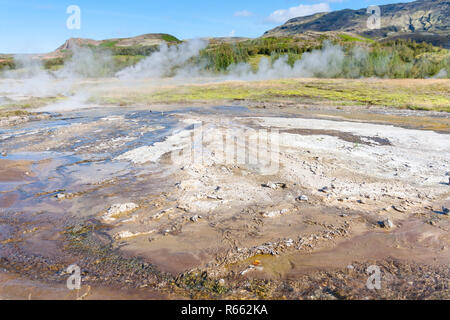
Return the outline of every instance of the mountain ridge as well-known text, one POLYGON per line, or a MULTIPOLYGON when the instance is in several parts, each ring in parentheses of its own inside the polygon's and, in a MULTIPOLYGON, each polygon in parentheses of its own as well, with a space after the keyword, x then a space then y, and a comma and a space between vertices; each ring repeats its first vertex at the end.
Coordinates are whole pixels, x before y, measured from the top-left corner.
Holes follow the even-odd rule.
POLYGON ((450 47, 450 1, 446 0, 419 0, 406 3, 396 3, 379 6, 381 10, 381 28, 372 30, 367 27, 367 22, 369 15, 366 8, 359 9, 355 10, 351 9, 345 9, 337 11, 317 13, 312 15, 290 19, 284 24, 273 29, 266 31, 262 37, 285 36, 297 36, 307 32, 331 32, 335 31, 356 33, 362 36, 369 37, 375 40, 389 40, 401 38, 428 42, 448 48, 450 47))

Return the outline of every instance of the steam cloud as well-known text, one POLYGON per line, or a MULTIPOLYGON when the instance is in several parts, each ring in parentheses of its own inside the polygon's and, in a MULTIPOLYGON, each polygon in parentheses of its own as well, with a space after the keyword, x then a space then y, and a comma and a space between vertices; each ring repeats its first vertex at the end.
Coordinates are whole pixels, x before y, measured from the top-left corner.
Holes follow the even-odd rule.
MULTIPOLYGON (((208 42, 201 40, 192 40, 176 46, 169 47, 165 44, 161 45, 160 50, 154 53, 134 66, 123 69, 115 75, 121 79, 162 78, 166 77, 181 78, 187 80, 194 77, 211 78, 219 80, 224 79, 239 79, 248 80, 273 79, 291 77, 333 77, 341 73, 344 65, 345 55, 343 50, 340 46, 326 42, 322 49, 304 53, 301 59, 296 61, 293 66, 289 65, 287 56, 281 56, 272 63, 268 58, 263 57, 260 61, 257 71, 252 70, 251 66, 246 63, 241 63, 230 65, 226 72, 221 74, 207 73, 204 68, 207 62, 200 59, 193 60, 192 58, 197 57, 200 51, 207 47, 208 42)), ((363 49, 355 49, 351 57, 355 68, 364 60, 367 54, 363 49)))
POLYGON ((42 61, 29 55, 18 55, 14 56, 14 61, 17 69, 3 71, 0 75, 0 92, 7 93, 9 97, 21 97, 26 96, 41 97, 63 95, 72 95, 73 91, 73 87, 77 79, 107 76, 112 74, 113 61, 111 53, 105 50, 99 51, 84 47, 73 46, 71 58, 65 62, 64 66, 60 70, 50 71, 45 69, 42 61))
MULTIPOLYGON (((196 39, 171 46, 163 43, 158 50, 136 64, 116 72, 112 54, 107 50, 92 49, 88 47, 73 47, 71 57, 60 70, 50 71, 44 69, 41 61, 26 55, 15 56, 16 70, 3 71, 0 75, 0 93, 7 93, 6 97, 17 96, 48 96, 63 95, 72 96, 76 93, 72 100, 78 105, 89 99, 89 90, 74 86, 80 84, 77 80, 86 78, 113 77, 119 80, 123 86, 136 85, 132 80, 147 79, 154 79, 157 87, 159 79, 166 78, 185 83, 218 81, 223 80, 258 80, 288 78, 315 77, 330 77, 345 76, 355 78, 360 77, 367 65, 369 53, 366 49, 357 46, 345 53, 342 47, 325 41, 323 48, 303 53, 301 58, 291 65, 288 61, 288 56, 282 56, 273 61, 267 58, 262 58, 256 71, 247 63, 231 64, 225 72, 219 73, 208 72, 206 68, 208 61, 200 59, 200 52, 207 47, 208 41, 196 39)), ((387 74, 389 70, 390 56, 379 56, 373 66, 375 75, 383 76, 387 74)), ((440 78, 448 77, 447 71, 443 69, 433 77, 440 78)), ((73 105, 66 102, 66 105, 73 105)))
POLYGON ((207 47, 208 42, 200 39, 194 39, 175 46, 168 46, 165 42, 160 46, 159 50, 147 58, 141 61, 134 66, 128 67, 118 72, 117 76, 124 79, 147 78, 157 78, 174 76, 182 74, 187 74, 191 72, 199 73, 199 68, 189 63, 191 59, 199 54, 199 52, 207 47))
POLYGON ((345 55, 341 47, 327 42, 321 50, 315 50, 303 54, 301 59, 296 61, 293 66, 288 64, 288 56, 282 56, 272 63, 268 58, 263 57, 260 62, 257 71, 253 71, 249 65, 245 63, 232 65, 228 68, 229 73, 228 77, 234 79, 256 80, 299 77, 334 77, 342 71, 345 55))

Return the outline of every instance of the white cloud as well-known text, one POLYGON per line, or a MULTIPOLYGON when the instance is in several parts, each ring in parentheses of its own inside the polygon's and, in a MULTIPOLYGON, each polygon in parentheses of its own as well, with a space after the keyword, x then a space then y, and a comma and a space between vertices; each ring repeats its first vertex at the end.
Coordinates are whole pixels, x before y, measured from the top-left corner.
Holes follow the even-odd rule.
POLYGON ((318 4, 308 5, 301 5, 287 9, 280 9, 273 12, 266 20, 270 22, 279 23, 283 23, 290 19, 297 17, 305 16, 320 12, 330 12, 330 7, 327 3, 323 2, 318 4))
POLYGON ((236 33, 235 30, 233 30, 229 33, 229 37, 234 37, 236 33))
POLYGON ((246 17, 253 16, 253 13, 247 10, 241 10, 243 11, 238 11, 234 13, 234 16, 237 17, 246 17))

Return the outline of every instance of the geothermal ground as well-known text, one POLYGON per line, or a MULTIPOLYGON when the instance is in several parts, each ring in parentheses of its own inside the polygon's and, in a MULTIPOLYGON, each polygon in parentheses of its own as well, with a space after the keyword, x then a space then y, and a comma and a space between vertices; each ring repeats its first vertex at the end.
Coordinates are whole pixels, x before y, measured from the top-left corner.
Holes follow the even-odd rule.
POLYGON ((84 102, 61 111, 61 104, 55 103, 32 110, 32 114, 3 117, 0 121, 0 298, 50 298, 67 299, 130 298, 158 299, 162 298, 335 299, 391 298, 398 299, 450 299, 450 225, 448 210, 450 203, 450 114, 445 112, 405 110, 377 107, 339 106, 276 101, 265 102, 241 100, 226 104, 210 103, 199 105, 185 103, 166 105, 100 105, 84 102), (71 292, 66 287, 67 267, 74 264, 81 268, 82 288, 71 292), (381 289, 370 290, 367 286, 369 266, 377 266, 381 273, 381 289))

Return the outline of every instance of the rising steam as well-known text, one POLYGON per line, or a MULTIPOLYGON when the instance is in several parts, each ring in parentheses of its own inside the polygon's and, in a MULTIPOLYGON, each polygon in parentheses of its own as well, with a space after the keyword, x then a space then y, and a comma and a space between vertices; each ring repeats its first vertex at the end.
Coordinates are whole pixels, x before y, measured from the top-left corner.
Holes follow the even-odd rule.
POLYGON ((175 46, 168 46, 165 42, 160 46, 159 50, 151 55, 147 58, 141 61, 134 66, 128 67, 116 73, 118 77, 124 79, 149 78, 155 78, 170 77, 182 74, 186 74, 190 71, 198 73, 199 69, 191 63, 189 63, 192 58, 198 56, 199 52, 207 47, 208 42, 200 39, 194 39, 175 46))
MULTIPOLYGON (((248 63, 231 64, 226 71, 220 73, 208 72, 206 68, 208 61, 200 57, 202 52, 208 45, 208 41, 196 39, 176 45, 169 46, 164 42, 157 51, 133 66, 127 67, 119 71, 115 71, 115 63, 111 52, 105 49, 73 46, 71 58, 65 61, 64 65, 61 69, 52 71, 45 70, 41 61, 26 55, 15 56, 16 70, 3 71, 0 75, 0 93, 7 93, 5 97, 18 96, 31 96, 35 97, 63 95, 72 96, 76 93, 76 104, 89 100, 91 88, 80 89, 78 85, 80 79, 89 78, 111 77, 117 79, 123 86, 134 85, 133 79, 152 79, 157 80, 154 86, 158 86, 158 80, 163 78, 190 83, 203 81, 207 82, 219 80, 260 80, 286 78, 319 77, 347 77, 354 78, 361 77, 367 70, 367 66, 371 65, 370 73, 380 77, 386 76, 390 70, 391 57, 387 55, 381 55, 369 63, 369 53, 367 49, 357 46, 347 52, 339 45, 335 45, 330 42, 324 42, 323 48, 303 53, 301 58, 291 65, 288 61, 288 56, 282 56, 274 60, 262 57, 258 67, 255 71, 248 63)), ((443 69, 434 76, 440 78, 448 77, 447 71, 443 69)))

